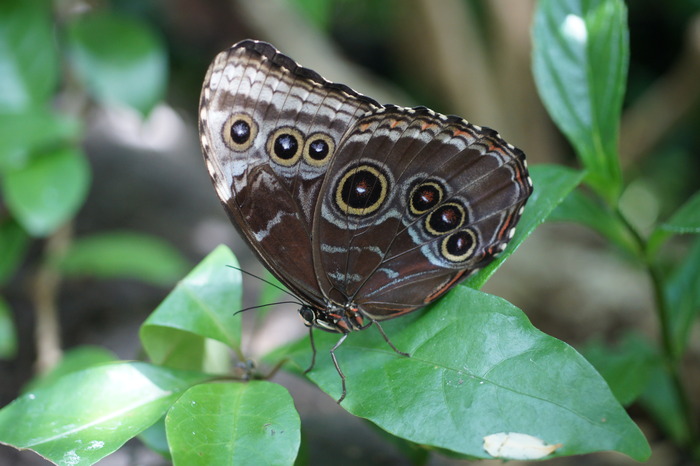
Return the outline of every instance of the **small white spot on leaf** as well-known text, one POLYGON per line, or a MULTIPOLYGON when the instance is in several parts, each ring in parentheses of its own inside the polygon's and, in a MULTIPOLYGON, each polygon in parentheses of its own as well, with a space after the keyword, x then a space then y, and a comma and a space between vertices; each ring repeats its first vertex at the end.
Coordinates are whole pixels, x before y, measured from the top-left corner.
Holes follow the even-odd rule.
POLYGON ((572 40, 581 44, 585 44, 587 40, 587 30, 585 22, 580 16, 570 14, 566 16, 562 25, 561 31, 564 36, 572 39, 572 40))
POLYGON ((71 450, 67 452, 66 452, 63 457, 61 461, 61 465, 62 464, 70 466, 79 464, 81 461, 81 457, 74 451, 76 450, 71 450))
POLYGON ((104 443, 105 442, 101 441, 94 440, 90 442, 86 449, 89 450, 98 450, 104 447, 104 443))
POLYGON ((519 433, 510 433, 502 432, 485 436, 483 444, 484 450, 490 455, 496 458, 519 460, 540 459, 550 454, 562 446, 562 443, 551 445, 547 444, 542 439, 527 434, 519 433))

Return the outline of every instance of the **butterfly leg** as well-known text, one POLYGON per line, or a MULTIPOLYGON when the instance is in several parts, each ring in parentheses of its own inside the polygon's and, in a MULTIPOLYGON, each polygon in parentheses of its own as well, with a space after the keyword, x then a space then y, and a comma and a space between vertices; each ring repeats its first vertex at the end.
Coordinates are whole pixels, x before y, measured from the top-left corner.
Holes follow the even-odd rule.
POLYGON ((388 345, 397 353, 403 356, 410 357, 410 354, 401 351, 396 348, 387 335, 378 321, 374 321, 372 322, 376 325, 382 336, 388 345))
POLYGON ((304 374, 306 374, 312 370, 315 365, 316 353, 316 349, 313 336, 313 329, 310 325, 309 330, 309 335, 310 343, 312 351, 312 358, 311 362, 309 366, 304 372, 304 374))
POLYGON ((330 351, 330 354, 336 370, 341 378, 342 384, 342 393, 340 397, 337 402, 339 404, 343 401, 346 396, 347 391, 346 388, 346 378, 339 365, 336 358, 335 354, 335 350, 344 342, 348 335, 346 332, 340 339, 333 347, 330 351))

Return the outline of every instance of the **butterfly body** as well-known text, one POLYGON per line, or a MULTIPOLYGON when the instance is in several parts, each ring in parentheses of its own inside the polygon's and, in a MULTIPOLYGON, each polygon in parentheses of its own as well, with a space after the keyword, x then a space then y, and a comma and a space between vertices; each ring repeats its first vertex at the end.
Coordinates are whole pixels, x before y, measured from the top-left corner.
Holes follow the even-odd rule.
POLYGON ((396 317, 431 303, 468 275, 489 263, 509 241, 532 189, 523 152, 504 141, 495 131, 473 125, 458 117, 438 114, 424 107, 408 108, 381 104, 341 84, 329 82, 310 69, 305 69, 267 43, 245 40, 216 56, 205 78, 200 105, 200 134, 205 161, 218 195, 235 226, 271 272, 304 303, 300 312, 307 325, 348 335, 375 322, 396 317))

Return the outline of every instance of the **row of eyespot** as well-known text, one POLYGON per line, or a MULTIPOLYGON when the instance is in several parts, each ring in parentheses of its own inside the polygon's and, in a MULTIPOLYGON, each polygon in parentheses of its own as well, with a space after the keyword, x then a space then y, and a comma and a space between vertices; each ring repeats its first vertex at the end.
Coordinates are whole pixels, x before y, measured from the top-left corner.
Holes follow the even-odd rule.
MULTIPOLYGON (((335 144, 332 138, 326 134, 321 132, 314 133, 305 138, 300 131, 292 127, 280 127, 271 133, 266 144, 266 150, 275 162, 283 166, 294 166, 303 155, 306 162, 313 166, 320 167, 327 163, 334 151, 335 144)), ((225 123, 223 129, 223 135, 226 145, 232 150, 239 152, 247 150, 251 147, 258 132, 258 125, 247 114, 233 114, 225 123)))
MULTIPOLYGON (((340 179, 335 190, 335 203, 344 214, 363 216, 372 214, 384 203, 389 189, 387 177, 376 167, 363 163, 348 170, 340 179)), ((292 166, 303 156, 306 162, 313 166, 321 166, 327 163, 335 148, 334 141, 326 134, 317 132, 306 138, 297 129, 290 127, 281 127, 272 132, 267 141, 266 148, 273 161, 283 166, 292 166)), ((467 216, 463 207, 455 202, 447 202, 426 216, 424 224, 427 231, 434 236, 440 236, 455 231, 464 224, 467 216)), ((258 125, 246 114, 237 114, 230 116, 223 128, 224 140, 230 149, 241 152, 249 149, 258 133, 258 125)), ((409 196, 409 206, 411 213, 418 216, 431 210, 442 201, 444 190, 438 181, 428 180, 416 186, 409 196)), ((473 252, 476 241, 474 233, 469 228, 451 234, 441 241, 440 251, 444 258, 454 262, 460 262, 469 258, 473 252)))

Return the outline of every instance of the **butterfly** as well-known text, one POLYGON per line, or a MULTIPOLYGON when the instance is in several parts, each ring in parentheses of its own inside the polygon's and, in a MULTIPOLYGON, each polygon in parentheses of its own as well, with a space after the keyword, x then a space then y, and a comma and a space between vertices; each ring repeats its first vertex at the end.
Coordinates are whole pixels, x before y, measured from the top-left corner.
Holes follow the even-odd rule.
POLYGON ((345 379, 334 352, 350 333, 375 324, 391 347, 397 352, 378 322, 412 312, 440 298, 456 284, 491 261, 509 242, 532 189, 524 153, 505 141, 492 129, 476 126, 457 116, 445 116, 424 107, 407 108, 380 104, 342 84, 330 82, 286 56, 268 43, 245 39, 215 57, 205 77, 199 106, 199 131, 204 160, 218 196, 235 227, 271 273, 301 301, 300 314, 308 327, 334 332, 342 335, 330 354, 342 381, 342 401, 346 394, 345 379))

